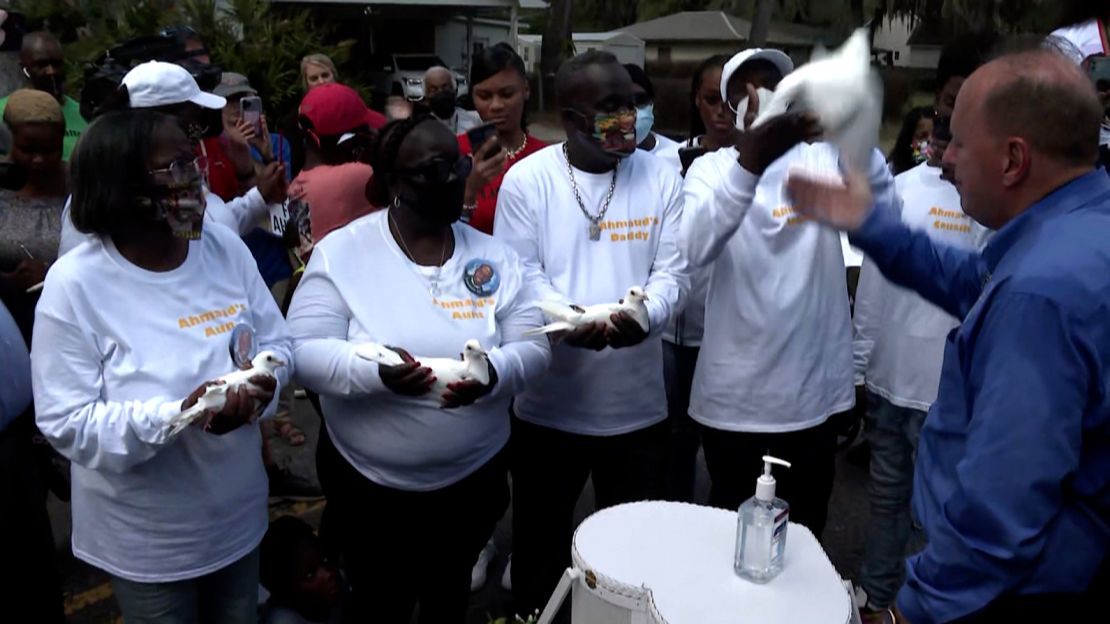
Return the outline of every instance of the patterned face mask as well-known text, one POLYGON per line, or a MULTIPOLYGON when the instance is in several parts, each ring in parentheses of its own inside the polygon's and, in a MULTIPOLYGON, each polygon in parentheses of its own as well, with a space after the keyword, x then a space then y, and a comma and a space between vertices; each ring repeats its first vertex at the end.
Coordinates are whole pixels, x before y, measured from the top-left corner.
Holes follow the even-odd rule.
POLYGON ((912 152, 913 159, 915 164, 919 164, 926 161, 929 156, 930 145, 928 140, 921 140, 913 145, 912 152))
POLYGON ((591 118, 573 109, 565 109, 592 123, 592 128, 589 135, 604 151, 617 156, 624 157, 631 155, 637 147, 636 130, 637 113, 635 108, 624 108, 611 112, 598 112, 591 118))
POLYGON ((148 195, 139 199, 141 203, 154 209, 154 218, 167 223, 175 236, 189 240, 196 240, 200 238, 203 230, 203 219, 206 207, 206 201, 203 184, 205 167, 203 159, 198 158, 190 161, 176 161, 167 168, 148 171, 150 177, 147 189, 148 195))

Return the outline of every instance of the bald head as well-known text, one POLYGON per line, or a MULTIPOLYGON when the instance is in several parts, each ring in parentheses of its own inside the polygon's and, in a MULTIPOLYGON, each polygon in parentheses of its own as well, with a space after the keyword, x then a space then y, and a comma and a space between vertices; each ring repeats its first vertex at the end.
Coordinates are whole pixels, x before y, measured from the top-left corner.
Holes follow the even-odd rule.
POLYGON ((435 66, 426 70, 423 79, 425 92, 425 96, 430 96, 443 91, 457 91, 457 84, 454 74, 446 68, 441 66, 435 66))
POLYGON ((1000 228, 1053 190, 1093 169, 1096 160, 1102 109, 1089 78, 1068 58, 1051 49, 1038 49, 1003 56, 983 66, 969 77, 958 94, 951 122, 952 139, 944 153, 942 165, 959 190, 964 212, 980 223, 992 229, 1000 228))
POLYGON ((24 36, 21 47, 20 56, 21 62, 26 66, 28 60, 34 57, 49 53, 61 58, 62 54, 62 47, 60 41, 51 33, 44 31, 35 31, 24 36))
POLYGON ((1004 56, 985 65, 968 80, 959 98, 976 110, 976 116, 985 121, 989 130, 998 137, 1016 136, 1026 139, 1031 150, 1066 166, 1083 166, 1095 163, 1103 109, 1089 77, 1071 60, 1053 49, 1041 49, 1004 56))

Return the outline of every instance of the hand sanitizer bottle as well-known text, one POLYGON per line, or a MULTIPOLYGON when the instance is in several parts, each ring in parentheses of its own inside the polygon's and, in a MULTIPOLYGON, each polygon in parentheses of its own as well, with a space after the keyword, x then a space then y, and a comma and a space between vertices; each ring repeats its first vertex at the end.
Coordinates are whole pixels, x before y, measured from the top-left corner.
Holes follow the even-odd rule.
POLYGON ((790 463, 765 454, 763 475, 758 478, 755 496, 742 503, 738 511, 738 524, 734 563, 735 572, 741 577, 756 583, 767 583, 782 571, 789 513, 789 506, 786 501, 775 497, 776 482, 771 473, 773 463, 790 468, 790 463))

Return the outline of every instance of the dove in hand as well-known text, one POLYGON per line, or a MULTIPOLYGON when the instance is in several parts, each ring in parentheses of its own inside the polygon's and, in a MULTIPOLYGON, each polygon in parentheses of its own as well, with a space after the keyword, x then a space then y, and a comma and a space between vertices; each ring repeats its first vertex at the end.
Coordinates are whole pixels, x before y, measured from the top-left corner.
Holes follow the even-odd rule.
MULTIPOLYGON (((473 381, 483 386, 491 386, 490 366, 488 356, 477 339, 466 341, 461 359, 441 358, 412 358, 422 368, 430 369, 433 381, 427 393, 437 398, 442 406, 446 402, 451 386, 460 382, 473 381)), ((359 344, 355 348, 355 356, 386 366, 398 366, 407 363, 405 358, 398 352, 388 347, 372 342, 359 344)))
POLYGON ((199 398, 194 405, 184 410, 170 421, 170 436, 176 435, 205 414, 222 410, 227 400, 228 392, 237 390, 244 385, 249 389, 262 390, 250 380, 260 376, 275 378, 275 370, 287 364, 271 351, 263 351, 252 360, 250 368, 233 372, 223 376, 214 381, 199 398))
POLYGON ((612 322, 612 315, 622 312, 629 314, 646 333, 650 326, 648 312, 644 302, 649 299, 643 288, 634 285, 619 302, 586 306, 550 301, 540 301, 535 304, 552 321, 545 326, 525 331, 524 335, 550 334, 556 332, 568 332, 588 324, 603 324, 610 329, 617 329, 612 322))
POLYGON ((761 102, 759 113, 751 127, 755 128, 794 108, 815 113, 824 133, 824 139, 840 148, 849 169, 866 170, 871 154, 878 142, 881 119, 882 93, 881 82, 870 64, 871 59, 868 29, 862 28, 856 30, 842 47, 830 53, 815 52, 813 60, 782 78, 769 102, 761 102))

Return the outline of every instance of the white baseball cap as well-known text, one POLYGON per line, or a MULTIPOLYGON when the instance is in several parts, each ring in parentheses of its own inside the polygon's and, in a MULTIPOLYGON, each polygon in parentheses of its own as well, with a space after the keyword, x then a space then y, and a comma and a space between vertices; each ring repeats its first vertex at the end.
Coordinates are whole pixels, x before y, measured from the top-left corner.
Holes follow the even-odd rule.
POLYGON ((221 109, 227 104, 224 97, 201 91, 196 81, 186 69, 176 64, 157 61, 149 61, 136 66, 127 73, 121 82, 128 90, 130 104, 131 108, 151 108, 190 102, 207 109, 221 109))
POLYGON ((753 60, 762 59, 769 61, 776 66, 784 76, 794 71, 794 63, 787 54, 775 49, 750 48, 736 54, 723 66, 720 87, 722 101, 728 102, 727 90, 730 77, 745 63, 753 60))

